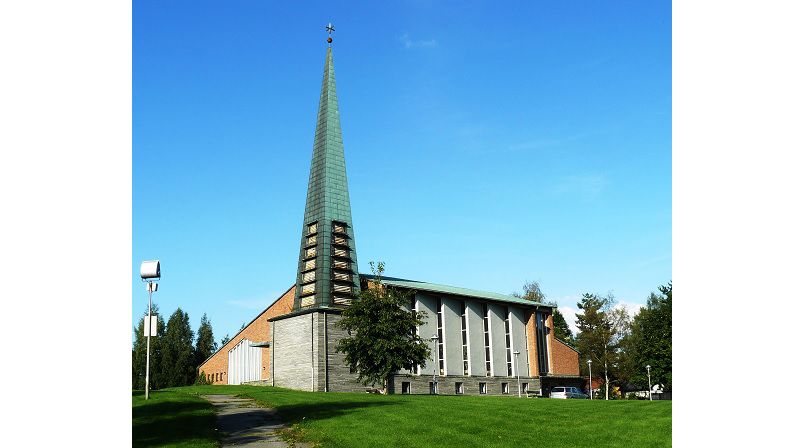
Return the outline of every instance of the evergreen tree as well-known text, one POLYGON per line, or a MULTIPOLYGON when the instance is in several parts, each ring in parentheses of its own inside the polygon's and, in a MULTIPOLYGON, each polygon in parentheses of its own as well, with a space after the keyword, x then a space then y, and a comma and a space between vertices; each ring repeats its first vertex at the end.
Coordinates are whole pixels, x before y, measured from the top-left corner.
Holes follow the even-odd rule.
POLYGON ((382 283, 381 278, 385 265, 381 262, 375 267, 374 263, 369 263, 375 276, 372 287, 361 290, 357 299, 342 312, 342 318, 337 324, 352 336, 340 340, 336 349, 345 354, 345 361, 351 368, 358 371, 358 381, 366 385, 382 384, 383 393, 387 393, 388 379, 391 374, 401 369, 411 369, 413 365, 418 364, 423 366, 430 355, 429 347, 416 332, 416 328, 423 323, 426 313, 407 311, 403 308, 411 302, 413 292, 404 292, 388 287, 382 283))
POLYGON ((626 345, 629 350, 629 364, 630 381, 639 387, 646 388, 648 384, 646 366, 651 365, 651 381, 653 385, 662 384, 665 391, 671 391, 672 367, 672 287, 671 283, 659 287, 660 296, 652 292, 647 301, 647 306, 640 311, 634 318, 631 327, 631 332, 626 345))
POLYGON ((166 387, 191 385, 195 381, 196 374, 193 342, 194 336, 190 326, 188 314, 178 308, 169 318, 164 336, 161 343, 161 370, 166 387))
POLYGON ((558 310, 556 301, 547 301, 546 295, 542 292, 539 283, 536 281, 526 282, 523 286, 523 293, 513 292, 512 296, 535 302, 553 306, 553 322, 555 333, 555 337, 571 345, 575 345, 575 340, 572 332, 562 313, 558 310))
POLYGON ((228 334, 226 334, 221 340, 219 346, 220 348, 225 346, 230 340, 230 338, 228 334))
POLYGON ((212 326, 205 313, 203 314, 197 334, 197 339, 195 347, 195 368, 197 368, 217 350, 217 345, 214 339, 212 326))
MULTIPOLYGON (((144 333, 144 321, 147 316, 147 308, 145 308, 143 315, 140 319, 134 331, 135 338, 132 351, 132 386, 134 390, 145 390, 145 384, 147 355, 147 339, 144 333)), ((165 330, 164 321, 160 314, 157 304, 152 303, 152 314, 157 317, 157 336, 150 338, 150 389, 158 389, 163 387, 162 376, 160 370, 161 348, 161 343, 165 330)))
MULTIPOLYGON (((605 398, 609 400, 609 389, 613 381, 617 380, 621 371, 622 354, 620 343, 627 334, 629 326, 629 319, 625 308, 614 308, 615 300, 611 294, 605 297, 594 294, 586 293, 578 304, 578 308, 584 312, 576 314, 576 325, 579 330, 577 341, 578 350, 585 357, 592 360, 593 364, 602 375, 604 379, 605 389, 605 398)), ((581 370, 585 370, 584 363, 581 363, 581 370)))

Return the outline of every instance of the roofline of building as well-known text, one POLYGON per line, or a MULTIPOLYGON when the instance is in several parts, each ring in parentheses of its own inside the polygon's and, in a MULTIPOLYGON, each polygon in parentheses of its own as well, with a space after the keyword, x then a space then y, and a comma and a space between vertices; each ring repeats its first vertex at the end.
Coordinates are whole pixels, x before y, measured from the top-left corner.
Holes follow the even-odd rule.
MULTIPOLYGON (((465 297, 475 298, 488 301, 517 304, 518 305, 534 307, 538 310, 540 308, 554 309, 558 306, 539 302, 532 301, 518 297, 503 294, 457 287, 446 285, 394 277, 382 276, 382 280, 407 282, 420 284, 419 289, 413 286, 397 285, 390 285, 390 286, 403 288, 411 290, 415 289, 437 293, 465 297), (463 290, 463 292, 453 291, 440 291, 423 285, 429 285, 450 288, 457 288, 463 290), (504 298, 492 297, 494 296, 504 296, 504 298), (507 299, 515 299, 513 300, 505 300, 507 299)), ((368 280, 376 279, 376 275, 364 274, 358 275, 368 280)))
POLYGON ((272 307, 285 295, 293 288, 297 285, 292 284, 286 291, 278 296, 275 300, 253 319, 237 332, 234 336, 230 338, 228 342, 220 347, 200 364, 197 369, 199 370, 202 366, 218 353, 224 349, 230 342, 236 339, 236 337, 272 307))
POLYGON ((570 344, 558 338, 553 338, 557 341, 561 343, 567 347, 571 349, 580 355, 582 353, 570 344))

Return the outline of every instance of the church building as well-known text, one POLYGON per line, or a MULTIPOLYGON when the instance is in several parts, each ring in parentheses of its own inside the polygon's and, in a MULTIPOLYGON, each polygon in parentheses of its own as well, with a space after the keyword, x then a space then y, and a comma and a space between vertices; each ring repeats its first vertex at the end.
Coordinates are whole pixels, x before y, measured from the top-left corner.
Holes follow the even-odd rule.
MULTIPOLYGON (((354 226, 352 220, 338 104, 331 41, 329 36, 304 215, 302 224, 295 282, 287 291, 198 368, 215 384, 261 384, 311 391, 364 391, 365 387, 355 381, 358 375, 345 364, 344 354, 336 351, 337 342, 348 335, 335 324, 341 319, 341 313, 362 289, 370 287, 373 277, 358 272, 354 226)), ((497 395, 517 393, 518 384, 523 393, 539 390, 546 396, 552 386, 583 386, 579 374, 579 353, 553 336, 552 306, 506 295, 407 279, 382 277, 383 284, 413 293, 412 309, 426 312, 427 319, 416 331, 430 345, 432 357, 422 366, 397 372, 389 382, 389 393, 497 395)))

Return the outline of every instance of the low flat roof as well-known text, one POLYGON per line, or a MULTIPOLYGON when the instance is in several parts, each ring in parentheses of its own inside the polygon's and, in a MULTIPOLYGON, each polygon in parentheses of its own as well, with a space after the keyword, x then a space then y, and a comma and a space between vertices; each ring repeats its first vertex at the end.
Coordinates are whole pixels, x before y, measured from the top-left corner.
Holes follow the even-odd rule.
MULTIPOLYGON (((382 277, 381 280, 386 285, 421 291, 425 291, 446 294, 477 298, 487 300, 511 303, 528 306, 540 306, 550 308, 554 308, 554 306, 528 300, 508 295, 465 288, 438 284, 413 280, 390 277, 382 277)), ((359 274, 360 276, 369 280, 373 280, 376 276, 367 274, 359 274)))

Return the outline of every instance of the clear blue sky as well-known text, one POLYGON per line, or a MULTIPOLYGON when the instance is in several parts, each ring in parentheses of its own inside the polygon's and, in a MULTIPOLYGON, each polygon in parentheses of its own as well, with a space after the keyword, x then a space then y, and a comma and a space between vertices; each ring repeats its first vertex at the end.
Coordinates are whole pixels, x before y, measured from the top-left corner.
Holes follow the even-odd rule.
POLYGON ((671 2, 663 1, 436 2, 430 1, 379 2, 139 1, 133 3, 133 325, 147 306, 147 293, 138 279, 138 264, 145 259, 160 258, 164 277, 153 299, 167 316, 179 306, 189 313, 194 330, 204 312, 209 316, 218 340, 250 320, 293 284, 326 44, 325 24, 335 23, 334 59, 360 272, 368 272, 370 260, 385 260, 388 275, 504 293, 520 290, 525 280, 536 280, 569 316, 582 292, 611 292, 628 305, 644 303, 649 292, 672 279, 671 178, 671 2))

